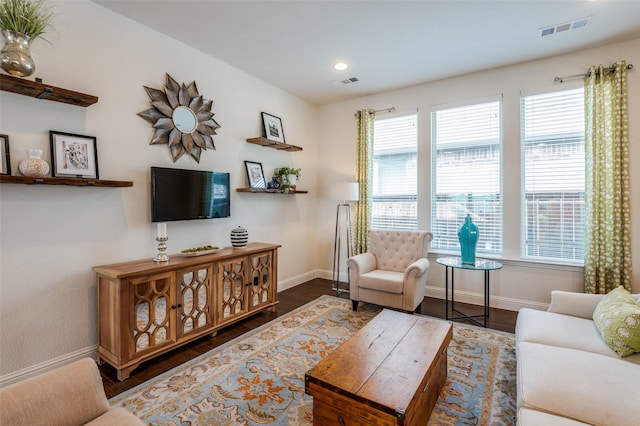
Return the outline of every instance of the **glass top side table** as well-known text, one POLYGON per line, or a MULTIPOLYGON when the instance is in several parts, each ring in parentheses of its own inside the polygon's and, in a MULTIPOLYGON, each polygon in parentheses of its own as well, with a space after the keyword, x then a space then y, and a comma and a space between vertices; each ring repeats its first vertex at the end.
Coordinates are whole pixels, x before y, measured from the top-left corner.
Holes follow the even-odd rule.
POLYGON ((461 257, 457 256, 449 256, 437 258, 437 262, 445 267, 445 316, 447 320, 467 319, 478 325, 486 328, 489 315, 489 306, 490 272, 496 270, 501 269, 503 265, 495 261, 484 259, 477 259, 474 264, 463 263, 461 257), (454 269, 460 269, 484 272, 484 307, 483 314, 479 315, 468 315, 455 308, 454 273, 454 269), (456 312, 460 316, 450 316, 449 311, 449 269, 451 277, 451 311, 452 315, 456 312), (476 318, 483 318, 483 322, 478 321, 476 318))

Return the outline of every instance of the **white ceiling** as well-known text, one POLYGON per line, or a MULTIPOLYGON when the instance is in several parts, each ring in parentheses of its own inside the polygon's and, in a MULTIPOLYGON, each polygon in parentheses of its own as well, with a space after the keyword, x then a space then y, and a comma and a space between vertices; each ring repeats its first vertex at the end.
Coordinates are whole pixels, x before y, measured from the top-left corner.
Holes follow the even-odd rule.
POLYGON ((393 1, 353 0, 349 1, 307 0, 288 1, 266 0, 261 1, 181 0, 93 0, 105 7, 194 47, 258 78, 318 105, 515 63, 527 61, 640 37, 640 0, 556 1, 471 1, 435 0, 393 1), (593 17, 588 27, 544 37, 539 36, 539 28, 567 22, 589 16, 593 17), (350 65, 346 71, 335 71, 332 66, 337 61, 345 61, 350 65), (333 83, 355 76, 360 81, 347 85, 333 83))

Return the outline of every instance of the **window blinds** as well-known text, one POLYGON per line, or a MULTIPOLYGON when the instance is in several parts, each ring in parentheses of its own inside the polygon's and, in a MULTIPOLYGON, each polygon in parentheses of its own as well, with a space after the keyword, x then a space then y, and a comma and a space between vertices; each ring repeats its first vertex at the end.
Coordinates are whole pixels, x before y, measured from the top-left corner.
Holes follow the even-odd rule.
POLYGON ((584 187, 585 183, 584 130, 584 97, 583 88, 521 97, 521 143, 523 176, 522 181, 522 211, 521 254, 522 258, 576 262, 582 261, 584 256, 584 187))
POLYGON ((501 149, 502 130, 501 101, 489 101, 470 105, 449 108, 443 107, 432 112, 432 183, 431 226, 434 236, 432 247, 436 249, 459 251, 457 232, 467 214, 471 215, 473 221, 478 227, 480 236, 476 249, 477 253, 502 254, 502 210, 501 149))
POLYGON ((374 128, 373 189, 372 193, 371 228, 398 229, 417 229, 417 115, 413 114, 375 120, 374 128))

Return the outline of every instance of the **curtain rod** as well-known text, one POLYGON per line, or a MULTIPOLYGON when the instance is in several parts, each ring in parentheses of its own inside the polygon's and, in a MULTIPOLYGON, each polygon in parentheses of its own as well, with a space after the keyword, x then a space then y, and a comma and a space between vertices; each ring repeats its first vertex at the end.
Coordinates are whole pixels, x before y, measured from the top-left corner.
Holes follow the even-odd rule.
MULTIPOLYGON (((374 113, 385 112, 394 112, 396 110, 395 107, 390 107, 388 108, 381 109, 379 110, 375 110, 374 113)), ((354 117, 357 117, 357 113, 354 113, 354 117)))
MULTIPOLYGON (((571 79, 588 77, 589 73, 587 71, 587 73, 571 75, 569 76, 559 77, 555 77, 554 79, 554 83, 562 83, 565 81, 563 80, 571 79)), ((610 72, 614 71, 615 67, 611 66, 604 69, 605 72, 610 72)), ((633 68, 633 64, 628 64, 626 67, 627 70, 632 70, 633 68)))

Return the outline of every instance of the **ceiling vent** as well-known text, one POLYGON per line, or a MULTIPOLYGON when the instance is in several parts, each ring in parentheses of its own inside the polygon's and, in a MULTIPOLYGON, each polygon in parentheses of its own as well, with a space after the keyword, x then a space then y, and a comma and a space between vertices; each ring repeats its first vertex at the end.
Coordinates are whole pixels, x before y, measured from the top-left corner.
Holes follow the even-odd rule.
POLYGON ((541 37, 549 36, 554 34, 568 31, 586 27, 591 22, 591 16, 583 18, 577 20, 539 29, 539 33, 541 37))
POLYGON ((337 86, 344 85, 346 85, 360 81, 359 80, 359 79, 355 77, 352 77, 347 79, 334 81, 333 84, 337 86))

